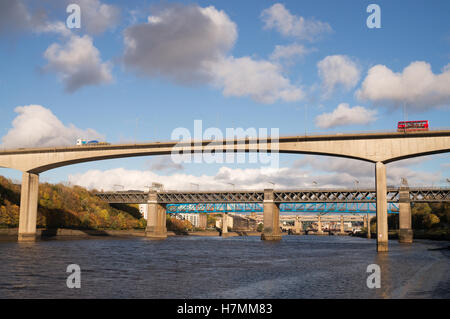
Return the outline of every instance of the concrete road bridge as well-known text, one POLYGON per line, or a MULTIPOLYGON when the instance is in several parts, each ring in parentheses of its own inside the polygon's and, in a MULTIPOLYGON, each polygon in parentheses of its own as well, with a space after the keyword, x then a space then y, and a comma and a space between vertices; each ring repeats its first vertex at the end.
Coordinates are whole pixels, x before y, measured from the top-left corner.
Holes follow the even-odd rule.
MULTIPOLYGON (((38 197, 39 174, 54 168, 85 162, 109 159, 140 156, 163 155, 186 153, 255 152, 274 152, 296 154, 309 154, 333 156, 363 160, 374 163, 376 187, 377 249, 379 252, 388 250, 386 164, 403 159, 446 152, 450 152, 450 130, 420 132, 398 132, 301 136, 282 137, 278 138, 232 139, 217 141, 191 141, 181 142, 177 141, 119 145, 101 145, 43 148, 0 150, 0 167, 16 169, 23 172, 22 182, 18 241, 35 240, 38 197)), ((274 221, 278 221, 279 208, 273 191, 264 192, 264 230, 261 239, 270 240, 281 240, 279 230, 274 221)), ((148 204, 152 206, 149 212, 150 222, 147 228, 148 238, 161 238, 164 228, 156 195, 150 195, 148 204)), ((400 233, 409 236, 411 230, 401 228, 400 233)))

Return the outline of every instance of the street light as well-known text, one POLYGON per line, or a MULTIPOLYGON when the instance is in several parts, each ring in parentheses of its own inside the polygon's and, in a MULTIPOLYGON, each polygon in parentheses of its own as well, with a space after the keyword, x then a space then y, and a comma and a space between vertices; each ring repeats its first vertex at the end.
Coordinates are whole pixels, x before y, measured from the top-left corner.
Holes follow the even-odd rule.
POLYGON ((360 181, 356 180, 355 181, 356 190, 358 190, 359 182, 360 181))
POLYGON ((199 184, 193 183, 189 183, 192 185, 197 186, 197 190, 199 190, 199 184))
POLYGON ((274 183, 270 181, 268 183, 272 184, 272 188, 274 189, 275 187, 275 183, 274 183))
POLYGON ((315 181, 313 181, 312 184, 316 186, 319 184, 315 181))

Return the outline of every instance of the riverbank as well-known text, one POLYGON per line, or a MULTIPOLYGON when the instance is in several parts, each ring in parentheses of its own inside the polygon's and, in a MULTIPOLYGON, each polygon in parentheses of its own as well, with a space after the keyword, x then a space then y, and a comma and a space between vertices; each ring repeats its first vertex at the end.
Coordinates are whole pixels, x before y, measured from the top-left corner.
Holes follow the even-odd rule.
MULTIPOLYGON (((71 229, 60 228, 56 229, 36 229, 36 237, 44 239, 53 238, 100 237, 145 237, 145 230, 136 229, 128 230, 105 230, 83 229, 71 229)), ((166 236, 193 236, 214 237, 221 236, 220 231, 210 230, 204 231, 194 231, 179 233, 168 231, 166 236)), ((8 228, 4 229, 0 229, 0 239, 16 239, 18 235, 18 228, 8 228)), ((225 237, 246 236, 259 236, 262 234, 258 232, 250 232, 241 231, 237 232, 228 232, 225 237)))

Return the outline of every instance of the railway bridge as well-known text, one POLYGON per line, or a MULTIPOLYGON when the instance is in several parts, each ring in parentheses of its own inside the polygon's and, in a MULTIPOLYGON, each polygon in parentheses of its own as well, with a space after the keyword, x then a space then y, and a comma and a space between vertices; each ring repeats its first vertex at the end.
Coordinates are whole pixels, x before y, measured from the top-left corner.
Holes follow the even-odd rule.
MULTIPOLYGON (((320 223, 320 215, 328 212, 355 213, 376 213, 377 191, 372 189, 350 189, 280 190, 266 189, 262 191, 249 190, 245 191, 172 192, 168 191, 160 192, 155 191, 147 192, 132 191, 118 192, 103 192, 95 194, 101 199, 109 203, 142 204, 148 204, 148 219, 147 236, 156 239, 161 239, 167 237, 165 212, 220 213, 224 214, 223 220, 227 220, 224 215, 230 212, 263 212, 264 232, 261 239, 280 240, 281 236, 279 225, 280 221, 280 212, 294 212, 305 211, 320 204, 319 209, 315 208, 315 212, 319 213, 319 225, 320 223), (348 209, 348 204, 356 204, 353 211, 348 209), (366 210, 360 210, 363 204, 366 210)), ((413 239, 413 233, 411 223, 411 203, 430 202, 450 202, 450 188, 410 188, 406 185, 399 187, 388 187, 385 196, 387 203, 392 205, 391 213, 399 213, 399 241, 403 243, 411 243, 413 239)), ((371 218, 367 216, 369 223, 371 218)))

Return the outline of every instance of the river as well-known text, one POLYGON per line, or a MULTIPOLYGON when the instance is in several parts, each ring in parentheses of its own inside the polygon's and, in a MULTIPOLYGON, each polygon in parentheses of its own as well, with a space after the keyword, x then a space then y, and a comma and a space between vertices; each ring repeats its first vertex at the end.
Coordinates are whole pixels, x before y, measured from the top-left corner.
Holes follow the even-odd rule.
POLYGON ((0 242, 0 298, 450 298, 450 250, 441 249, 449 246, 450 242, 438 242, 419 240, 411 245, 404 245, 392 240, 389 243, 389 254, 376 254, 375 241, 363 238, 331 236, 284 236, 282 242, 265 242, 256 237, 233 237, 229 238, 184 236, 186 237, 170 237, 163 241, 153 241, 142 238, 105 238, 38 241, 34 243, 0 242), (65 281, 69 275, 66 271, 68 264, 79 264, 81 271, 81 288, 68 289, 65 281), (381 270, 381 288, 368 289, 366 282, 368 275, 366 267, 370 264, 378 264, 381 270))

